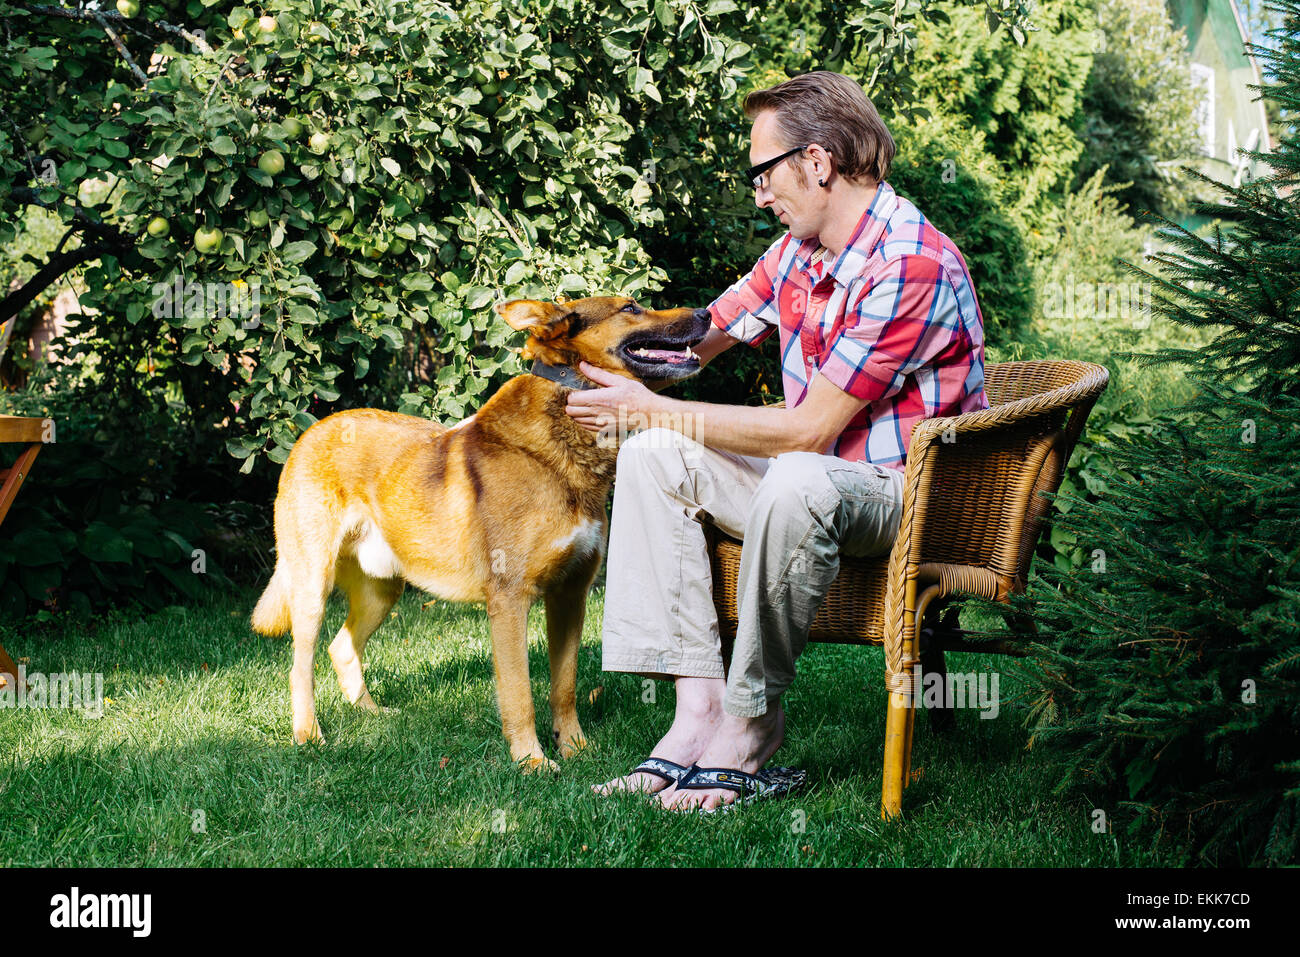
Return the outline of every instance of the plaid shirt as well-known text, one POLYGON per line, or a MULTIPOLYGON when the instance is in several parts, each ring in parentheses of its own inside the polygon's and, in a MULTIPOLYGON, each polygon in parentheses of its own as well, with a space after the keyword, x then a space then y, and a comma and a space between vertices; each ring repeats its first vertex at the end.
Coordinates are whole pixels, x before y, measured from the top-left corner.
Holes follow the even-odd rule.
POLYGON ((795 408, 805 398, 811 378, 819 372, 842 391, 867 402, 825 452, 852 461, 862 460, 902 470, 914 425, 922 419, 988 408, 984 384, 983 321, 966 263, 954 243, 886 183, 881 183, 871 204, 855 228, 848 244, 833 263, 814 261, 821 245, 816 238, 797 242, 788 231, 769 248, 753 269, 709 306, 714 324, 736 339, 757 346, 779 327, 785 406, 795 408))

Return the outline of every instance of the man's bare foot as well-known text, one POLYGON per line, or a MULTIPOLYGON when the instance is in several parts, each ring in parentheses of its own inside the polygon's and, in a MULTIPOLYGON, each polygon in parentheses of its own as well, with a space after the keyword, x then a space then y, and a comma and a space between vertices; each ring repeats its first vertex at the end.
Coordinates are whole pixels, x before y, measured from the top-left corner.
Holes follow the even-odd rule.
MULTIPOLYGON (((674 721, 669 730, 651 751, 651 756, 686 767, 694 763, 713 737, 724 715, 721 704, 725 685, 721 679, 678 678, 676 684, 678 698, 674 721)), ((639 771, 592 787, 593 791, 603 797, 621 791, 635 791, 649 794, 661 791, 674 783, 657 775, 639 771)))
MULTIPOLYGON (((763 715, 755 718, 741 718, 724 713, 713 738, 694 761, 702 768, 726 768, 754 774, 767 763, 783 741, 785 720, 783 707, 778 702, 763 715)), ((711 809, 733 802, 740 796, 737 792, 725 789, 679 789, 675 786, 661 790, 657 799, 663 806, 675 810, 711 809)))

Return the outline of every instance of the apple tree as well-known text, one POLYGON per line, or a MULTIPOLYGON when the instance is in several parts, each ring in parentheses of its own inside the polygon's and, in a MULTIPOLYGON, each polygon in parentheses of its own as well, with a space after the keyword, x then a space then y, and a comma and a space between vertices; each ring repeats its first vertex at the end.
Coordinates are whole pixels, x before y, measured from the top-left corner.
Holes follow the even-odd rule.
MULTIPOLYGON (((380 402, 444 419, 461 417, 520 366, 489 305, 503 296, 646 295, 664 286, 669 268, 700 269, 716 291, 730 281, 708 244, 716 214, 752 206, 732 173, 745 157, 736 99, 757 58, 790 41, 765 29, 763 9, 726 0, 544 0, 523 5, 486 0, 273 0, 259 7, 205 0, 123 0, 118 9, 0 0, 5 56, 0 73, 0 242, 32 203, 57 211, 68 233, 35 279, 0 302, 0 320, 39 286, 71 268, 83 268, 82 313, 68 352, 93 374, 94 387, 127 403, 162 382, 191 418, 196 443, 218 441, 249 470, 262 456, 281 463, 299 432, 338 403, 380 402), (653 257, 668 237, 688 255, 653 257)), ((910 22, 929 8, 916 0, 891 19, 892 2, 873 0, 847 12, 843 28, 871 49, 907 48, 910 22)), ((870 79, 885 87, 901 61, 890 54, 870 79)))

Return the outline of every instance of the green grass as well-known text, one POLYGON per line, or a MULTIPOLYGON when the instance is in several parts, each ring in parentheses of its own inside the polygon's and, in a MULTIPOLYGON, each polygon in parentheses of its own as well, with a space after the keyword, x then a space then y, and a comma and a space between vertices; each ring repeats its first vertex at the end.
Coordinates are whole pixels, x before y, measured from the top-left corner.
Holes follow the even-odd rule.
MULTIPOLYGON (((105 714, 97 720, 69 710, 0 710, 0 866, 369 865, 548 866, 1161 865, 1170 861, 1092 830, 1087 796, 1053 796, 1051 768, 1030 749, 1015 698, 1024 689, 1002 660, 951 654, 952 672, 1000 666, 1002 710, 996 721, 959 711, 956 736, 932 736, 924 716, 917 722, 913 766, 923 774, 906 792, 903 822, 879 820, 884 704, 881 650, 814 644, 800 660, 800 676, 787 698, 788 734, 776 761, 808 769, 808 786, 799 794, 711 817, 672 815, 635 796, 598 799, 588 785, 628 771, 667 728, 674 707, 671 686, 658 682, 654 703, 644 702, 642 679, 600 671, 599 628, 603 591, 592 593, 580 665, 581 717, 592 746, 554 775, 522 775, 510 764, 495 707, 486 616, 475 606, 420 606, 424 596, 409 590, 368 648, 367 677, 373 696, 393 714, 369 716, 344 704, 323 647, 344 618, 341 599, 333 599, 317 663, 318 710, 327 746, 298 748, 290 743, 287 640, 256 637, 246 625, 253 594, 137 618, 122 617, 39 637, 0 629, 0 640, 34 672, 104 672, 105 714), (586 696, 597 685, 604 689, 593 705, 586 696)), ((541 607, 530 618, 531 664, 542 739, 548 741, 547 672, 541 607)))

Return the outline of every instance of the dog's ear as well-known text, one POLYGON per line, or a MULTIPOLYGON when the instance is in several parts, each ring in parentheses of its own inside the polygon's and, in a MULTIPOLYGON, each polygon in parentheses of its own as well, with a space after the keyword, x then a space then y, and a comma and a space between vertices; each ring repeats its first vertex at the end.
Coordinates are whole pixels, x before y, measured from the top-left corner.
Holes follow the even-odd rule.
POLYGON ((520 299, 496 304, 493 309, 514 329, 527 331, 539 338, 547 338, 554 328, 567 314, 567 310, 556 304, 533 300, 520 299))

